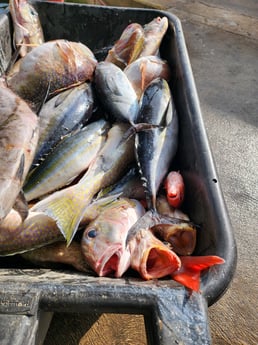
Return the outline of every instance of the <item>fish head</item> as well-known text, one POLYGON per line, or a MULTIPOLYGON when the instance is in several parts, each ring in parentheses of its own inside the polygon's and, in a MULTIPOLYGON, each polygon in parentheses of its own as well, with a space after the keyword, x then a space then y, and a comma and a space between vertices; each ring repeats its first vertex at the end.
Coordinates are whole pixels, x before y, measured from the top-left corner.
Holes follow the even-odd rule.
POLYGON ((189 222, 180 222, 173 224, 171 223, 154 225, 151 229, 151 231, 163 240, 169 243, 174 252, 180 255, 191 255, 195 249, 196 243, 196 230, 194 226, 189 222))
POLYGON ((123 236, 115 224, 107 222, 95 220, 87 226, 84 232, 82 240, 82 251, 85 258, 88 263, 99 276, 113 276, 118 277, 122 275, 129 266, 130 256, 129 252, 123 244, 123 236))
POLYGON ((151 33, 156 35, 158 34, 163 36, 166 31, 168 27, 168 18, 166 17, 156 17, 150 22, 144 25, 144 30, 147 35, 151 33))
POLYGON ((152 279, 156 279, 164 277, 172 273, 180 268, 181 263, 179 257, 167 246, 153 235, 151 231, 147 228, 143 228, 129 241, 128 246, 130 248, 131 258, 131 267, 139 273, 143 279, 147 280, 152 279))
POLYGON ((82 251, 85 258, 88 263, 99 276, 110 276, 120 277, 128 268, 130 264, 130 252, 126 245, 126 240, 128 232, 131 227, 143 213, 144 211, 143 207, 136 201, 127 202, 124 198, 114 202, 108 207, 93 221, 85 229, 82 239, 82 251))
POLYGON ((165 180, 164 185, 168 202, 170 205, 176 208, 180 207, 184 199, 184 189, 185 191, 184 183, 182 175, 178 172, 175 171, 171 171, 167 176, 165 180))
POLYGON ((106 61, 112 62, 122 69, 123 69, 129 64, 137 58, 140 53, 144 43, 144 33, 143 29, 141 25, 137 23, 131 23, 126 27, 118 41, 114 45, 112 49, 108 52, 108 56, 106 57, 106 61))
POLYGON ((26 55, 27 52, 31 49, 30 46, 42 44, 44 41, 43 33, 38 14, 34 7, 26 0, 10 0, 9 3, 11 16, 14 24, 15 38, 16 44, 22 44, 21 51, 20 49, 20 54, 22 57, 26 55))

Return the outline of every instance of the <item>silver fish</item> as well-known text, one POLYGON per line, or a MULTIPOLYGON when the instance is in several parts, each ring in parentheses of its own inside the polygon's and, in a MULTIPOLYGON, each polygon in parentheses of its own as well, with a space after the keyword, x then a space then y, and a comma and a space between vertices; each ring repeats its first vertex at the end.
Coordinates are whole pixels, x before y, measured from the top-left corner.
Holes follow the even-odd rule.
POLYGON ((135 140, 136 152, 136 157, 144 187, 145 187, 147 200, 149 209, 156 209, 156 197, 160 186, 169 169, 169 167, 176 153, 178 142, 178 120, 176 111, 173 105, 172 98, 168 83, 163 79, 157 78, 148 85, 141 99, 141 105, 139 115, 137 121, 140 123, 144 122, 154 125, 155 127, 145 130, 137 132, 135 140))
POLYGON ((91 84, 87 83, 84 83, 80 85, 64 91, 47 101, 43 106, 39 113, 39 140, 36 154, 33 163, 33 167, 40 163, 49 153, 65 136, 70 134, 83 126, 91 117, 93 110, 94 99, 91 84))
POLYGON ((118 121, 129 122, 130 124, 134 124, 139 110, 139 106, 136 94, 131 84, 126 76, 122 70, 111 62, 104 61, 97 64, 94 79, 96 90, 100 100, 108 114, 109 115, 114 118, 118 121))
POLYGON ((49 193, 59 189, 72 182, 80 173, 85 172, 104 144, 106 140, 107 133, 110 127, 108 123, 103 119, 93 122, 74 134, 65 138, 57 145, 40 165, 33 170, 23 188, 25 195, 27 201, 31 201, 49 193))

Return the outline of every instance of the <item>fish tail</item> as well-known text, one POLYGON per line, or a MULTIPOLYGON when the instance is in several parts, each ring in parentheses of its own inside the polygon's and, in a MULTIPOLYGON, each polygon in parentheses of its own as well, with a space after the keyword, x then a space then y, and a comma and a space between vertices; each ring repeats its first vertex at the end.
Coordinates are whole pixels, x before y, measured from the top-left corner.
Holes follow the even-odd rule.
POLYGON ((218 256, 209 256, 180 256, 181 264, 180 269, 176 271, 171 275, 172 279, 180 283, 186 287, 192 290, 199 292, 200 288, 201 271, 214 265, 218 264, 222 264, 226 261, 218 256))
POLYGON ((67 242, 67 247, 70 244, 78 228, 80 222, 83 217, 84 212, 90 202, 92 198, 92 195, 87 195, 81 193, 77 191, 77 185, 72 187, 71 187, 69 191, 65 190, 55 193, 51 196, 49 198, 43 199, 42 204, 35 208, 38 211, 40 211, 47 215, 56 221, 57 226, 63 235, 67 242), (63 191, 67 191, 64 194, 63 191))

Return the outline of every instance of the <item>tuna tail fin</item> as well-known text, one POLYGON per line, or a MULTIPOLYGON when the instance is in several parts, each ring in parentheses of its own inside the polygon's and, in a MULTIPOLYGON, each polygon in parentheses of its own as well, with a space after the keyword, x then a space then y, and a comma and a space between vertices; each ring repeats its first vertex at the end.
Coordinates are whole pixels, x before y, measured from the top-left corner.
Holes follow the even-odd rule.
POLYGON ((200 281, 201 271, 214 265, 219 264, 224 264, 225 260, 217 256, 181 256, 181 265, 180 269, 176 271, 171 275, 172 279, 180 283, 186 287, 192 290, 199 292, 200 288, 200 281))
POLYGON ((77 190, 77 185, 75 185, 54 193, 33 206, 32 211, 38 211, 42 212, 50 217, 55 220, 57 225, 67 242, 67 247, 70 244, 78 228, 80 222, 83 216, 84 212, 92 198, 92 195, 86 195, 77 190))

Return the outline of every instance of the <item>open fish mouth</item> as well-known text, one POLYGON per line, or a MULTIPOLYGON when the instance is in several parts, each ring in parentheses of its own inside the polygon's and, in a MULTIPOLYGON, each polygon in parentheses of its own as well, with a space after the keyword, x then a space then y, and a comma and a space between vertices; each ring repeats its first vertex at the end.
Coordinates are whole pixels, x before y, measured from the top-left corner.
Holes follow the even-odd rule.
POLYGON ((164 277, 171 274, 180 268, 181 263, 179 257, 173 252, 165 246, 153 246, 147 250, 145 254, 142 259, 139 274, 145 279, 156 279, 164 277))
POLYGON ((96 265, 95 270, 98 275, 102 276, 121 277, 124 272, 126 271, 129 266, 130 262, 130 257, 129 252, 124 251, 122 247, 121 247, 117 249, 117 247, 113 248, 108 248, 108 251, 105 251, 96 265))

